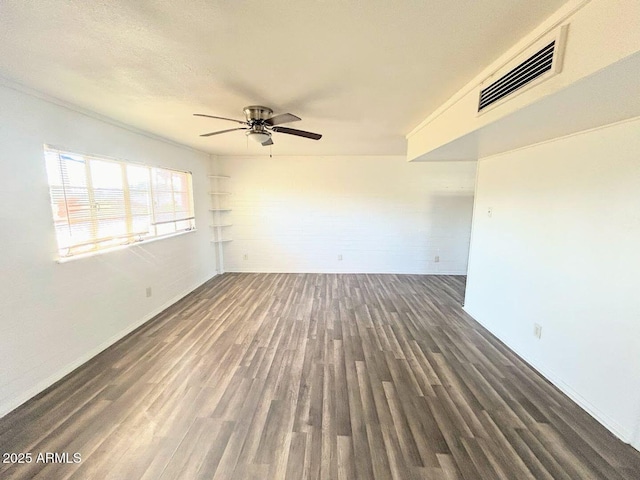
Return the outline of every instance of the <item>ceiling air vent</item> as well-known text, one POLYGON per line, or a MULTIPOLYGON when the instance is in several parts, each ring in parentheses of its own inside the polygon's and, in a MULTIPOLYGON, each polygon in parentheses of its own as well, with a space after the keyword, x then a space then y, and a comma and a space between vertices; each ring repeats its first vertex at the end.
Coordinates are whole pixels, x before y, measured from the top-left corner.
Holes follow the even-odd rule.
POLYGON ((541 42, 537 42, 538 49, 522 61, 511 68, 496 80, 488 83, 491 79, 495 78, 496 74, 482 84, 479 97, 478 112, 482 112, 489 107, 521 90, 525 87, 531 86, 535 80, 541 81, 542 77, 547 78, 559 72, 561 60, 559 53, 566 35, 566 25, 556 32, 551 38, 547 37, 542 41, 543 46, 539 48, 541 42))

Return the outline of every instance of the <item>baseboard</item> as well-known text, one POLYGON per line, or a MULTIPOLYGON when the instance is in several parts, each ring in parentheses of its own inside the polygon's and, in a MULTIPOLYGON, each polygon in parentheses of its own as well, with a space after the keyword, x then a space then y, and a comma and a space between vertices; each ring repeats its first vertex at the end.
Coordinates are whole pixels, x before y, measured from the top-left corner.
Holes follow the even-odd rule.
POLYGON ((500 334, 478 319, 464 306, 463 308, 474 320, 485 328, 528 364, 533 369, 549 381, 585 411, 622 441, 640 450, 638 442, 632 442, 632 432, 620 424, 598 409, 551 370, 547 367, 536 363, 527 356, 510 345, 500 334))
POLYGON ((89 351, 74 361, 66 365, 45 379, 39 382, 33 387, 21 395, 1 404, 0 407, 0 418, 1 418, 63 378, 70 373, 103 351, 171 306, 217 275, 216 273, 213 276, 198 282, 191 288, 186 289, 146 315, 141 319, 128 326, 95 348, 89 351))
POLYGON ((465 275, 467 274, 466 270, 458 270, 434 272, 430 271, 376 271, 342 270, 321 269, 311 270, 280 269, 268 268, 245 268, 241 269, 231 268, 227 268, 224 272, 235 273, 260 273, 305 274, 367 274, 376 275, 374 274, 385 275, 389 274, 398 275, 465 275))

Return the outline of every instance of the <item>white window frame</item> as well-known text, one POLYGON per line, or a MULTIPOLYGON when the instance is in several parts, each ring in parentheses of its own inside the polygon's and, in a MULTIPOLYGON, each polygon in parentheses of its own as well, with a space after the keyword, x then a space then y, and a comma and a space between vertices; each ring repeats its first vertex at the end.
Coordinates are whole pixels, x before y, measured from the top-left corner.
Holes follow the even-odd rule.
POLYGON ((82 154, 44 144, 44 154, 48 175, 48 182, 55 233, 58 249, 58 262, 81 258, 187 233, 196 230, 192 172, 132 162, 103 156, 82 154), (109 217, 100 218, 100 204, 94 199, 99 189, 93 187, 91 170, 92 162, 101 162, 119 166, 122 174, 122 186, 106 189, 115 195, 114 206, 124 213, 114 218, 119 221, 121 230, 124 221, 126 231, 116 235, 99 236, 100 226, 105 227, 113 219, 109 217), (136 169, 146 169, 149 177, 147 189, 133 189, 142 199, 147 192, 147 212, 133 214, 132 198, 127 174, 129 166, 136 169), (72 159, 84 165, 86 180, 82 187, 73 186, 66 172, 66 163, 72 159), (75 209, 80 211, 80 221, 73 217, 73 205, 67 197, 67 192, 73 189, 85 190, 84 207, 75 209), (148 215, 148 223, 146 231, 135 231, 134 218, 145 220, 148 215), (82 236, 86 237, 89 229, 89 239, 81 242, 73 240, 74 231, 79 239, 81 229, 72 226, 75 221, 83 224, 82 236), (169 187, 159 190, 159 175, 170 176, 169 187), (159 206, 159 197, 164 194, 165 199, 169 197, 171 201, 159 206), (176 177, 186 190, 176 188, 174 182, 176 177), (182 205, 177 201, 177 197, 181 197, 182 205), (187 206, 184 205, 185 195, 187 206))

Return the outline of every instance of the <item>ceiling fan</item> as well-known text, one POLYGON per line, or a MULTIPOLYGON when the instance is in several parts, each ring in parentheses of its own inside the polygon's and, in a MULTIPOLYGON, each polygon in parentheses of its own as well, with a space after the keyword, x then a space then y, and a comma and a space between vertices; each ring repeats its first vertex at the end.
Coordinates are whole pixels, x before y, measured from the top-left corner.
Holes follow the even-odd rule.
POLYGON ((281 133, 298 136, 315 140, 319 140, 323 135, 319 134, 291 128, 278 126, 282 124, 302 120, 293 114, 288 113, 272 116, 273 110, 267 107, 261 106, 248 106, 243 109, 246 119, 245 121, 238 120, 222 117, 196 113, 194 116, 197 116, 232 121, 244 125, 241 127, 207 133, 199 136, 207 137, 237 130, 245 130, 247 136, 264 146, 274 145, 271 138, 272 132, 281 133))

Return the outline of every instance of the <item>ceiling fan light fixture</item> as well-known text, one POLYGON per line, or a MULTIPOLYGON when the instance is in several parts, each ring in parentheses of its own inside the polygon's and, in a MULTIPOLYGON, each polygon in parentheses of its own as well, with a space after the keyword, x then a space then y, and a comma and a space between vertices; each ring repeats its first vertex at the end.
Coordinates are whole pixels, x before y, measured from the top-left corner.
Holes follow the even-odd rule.
POLYGON ((249 131, 245 134, 258 143, 261 144, 266 141, 271 137, 270 133, 261 131, 249 131))

